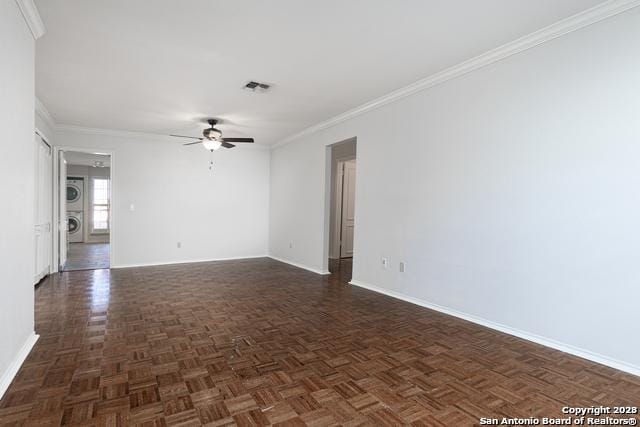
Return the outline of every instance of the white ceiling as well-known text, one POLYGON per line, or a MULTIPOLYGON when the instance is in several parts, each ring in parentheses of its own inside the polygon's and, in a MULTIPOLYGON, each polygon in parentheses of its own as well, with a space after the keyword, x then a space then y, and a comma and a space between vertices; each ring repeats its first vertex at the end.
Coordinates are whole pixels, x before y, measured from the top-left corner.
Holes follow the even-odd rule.
POLYGON ((37 95, 59 124, 163 134, 180 133, 199 135, 203 127, 197 120, 210 116, 222 118, 224 136, 254 136, 258 143, 271 144, 312 125, 593 6, 603 0, 339 0, 107 0, 35 0, 48 32, 37 42, 36 69, 37 95), (241 89, 246 82, 253 79, 274 84, 269 93, 251 93, 241 89))
POLYGON ((95 162, 98 161, 102 161, 105 167, 110 167, 110 156, 108 155, 69 151, 65 151, 65 157, 68 165, 73 165, 90 166, 94 166, 95 162))

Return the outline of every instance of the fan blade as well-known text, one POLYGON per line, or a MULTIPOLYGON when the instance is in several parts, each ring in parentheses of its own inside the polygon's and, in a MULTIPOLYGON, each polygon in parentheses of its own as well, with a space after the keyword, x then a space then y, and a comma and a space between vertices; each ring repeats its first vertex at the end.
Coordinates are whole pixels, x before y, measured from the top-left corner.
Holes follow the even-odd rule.
POLYGON ((253 143, 255 139, 251 138, 222 138, 222 140, 226 142, 245 143, 253 143))
POLYGON ((197 144, 202 143, 202 140, 198 141, 189 143, 182 144, 185 146, 197 144))
POLYGON ((232 148, 236 146, 233 144, 231 144, 225 141, 224 140, 221 144, 221 146, 227 148, 232 148))
POLYGON ((172 135, 174 134, 168 136, 183 138, 196 139, 202 140, 202 138, 181 135, 172 135))

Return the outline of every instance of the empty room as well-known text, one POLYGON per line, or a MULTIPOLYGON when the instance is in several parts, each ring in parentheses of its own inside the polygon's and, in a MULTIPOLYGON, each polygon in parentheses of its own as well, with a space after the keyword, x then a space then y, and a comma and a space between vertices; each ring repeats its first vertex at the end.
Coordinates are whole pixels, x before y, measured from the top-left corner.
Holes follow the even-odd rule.
POLYGON ((640 0, 359 0, 0 0, 0 221, 0 426, 297 426, 638 425, 640 413, 640 0))

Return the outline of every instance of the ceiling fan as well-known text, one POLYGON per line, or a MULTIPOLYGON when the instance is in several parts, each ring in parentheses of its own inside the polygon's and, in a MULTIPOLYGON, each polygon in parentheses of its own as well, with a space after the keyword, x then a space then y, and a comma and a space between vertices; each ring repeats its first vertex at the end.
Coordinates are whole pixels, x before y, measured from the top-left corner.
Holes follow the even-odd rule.
POLYGON ((218 123, 218 119, 208 119, 207 121, 211 127, 203 130, 203 137, 195 137, 180 135, 171 135, 169 136, 182 138, 197 139, 198 141, 187 143, 182 145, 193 145, 202 143, 205 149, 212 151, 217 150, 221 147, 232 148, 236 146, 231 142, 238 143, 254 143, 254 138, 223 138, 221 131, 214 127, 218 123))

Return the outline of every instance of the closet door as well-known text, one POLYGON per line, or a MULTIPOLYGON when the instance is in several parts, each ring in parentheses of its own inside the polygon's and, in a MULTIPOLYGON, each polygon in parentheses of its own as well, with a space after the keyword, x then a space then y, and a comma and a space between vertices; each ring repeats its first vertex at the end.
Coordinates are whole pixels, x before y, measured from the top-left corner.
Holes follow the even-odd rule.
POLYGON ((35 261, 34 282, 37 282, 45 276, 49 274, 51 270, 52 244, 52 193, 53 189, 52 180, 52 151, 48 144, 36 133, 35 141, 36 145, 36 178, 35 182, 36 186, 35 193, 36 198, 35 205, 35 261))

